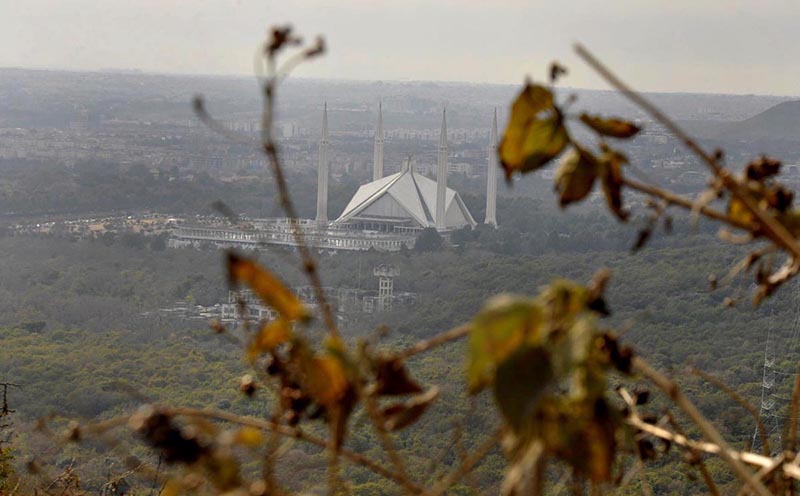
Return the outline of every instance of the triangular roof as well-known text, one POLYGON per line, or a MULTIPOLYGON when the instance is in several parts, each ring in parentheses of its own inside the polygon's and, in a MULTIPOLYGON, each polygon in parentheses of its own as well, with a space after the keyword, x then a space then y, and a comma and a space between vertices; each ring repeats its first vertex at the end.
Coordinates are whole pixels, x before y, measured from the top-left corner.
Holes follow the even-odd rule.
MULTIPOLYGON (((346 207, 341 215, 335 222, 342 223, 354 220, 363 212, 387 195, 392 198, 403 211, 421 227, 435 227, 436 191, 436 181, 419 174, 414 173, 413 167, 405 167, 402 171, 371 182, 361 186, 346 207)), ((447 187, 445 197, 446 229, 459 228, 465 225, 477 225, 457 192, 447 187)))

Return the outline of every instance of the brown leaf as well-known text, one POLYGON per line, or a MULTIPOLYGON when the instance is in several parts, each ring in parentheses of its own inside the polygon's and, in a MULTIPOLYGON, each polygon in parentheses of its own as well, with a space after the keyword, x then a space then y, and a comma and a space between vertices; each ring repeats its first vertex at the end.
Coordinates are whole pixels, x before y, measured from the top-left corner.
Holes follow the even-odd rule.
POLYGON ((580 115, 580 120, 585 124, 601 135, 618 138, 629 138, 637 134, 641 128, 630 122, 614 118, 604 118, 597 116, 592 116, 584 113, 580 115))
POLYGON ((561 160, 555 174, 555 181, 556 189, 559 194, 559 204, 563 207, 571 203, 584 199, 591 191, 598 174, 598 163, 595 157, 587 151, 575 146, 561 160))
POLYGON ((381 396, 392 395, 400 395, 420 393, 424 390, 419 384, 409 377, 407 370, 401 360, 394 359, 380 358, 375 366, 377 385, 376 394, 381 396))
POLYGON ((745 174, 748 179, 759 181, 778 174, 782 163, 778 160, 767 156, 763 156, 748 163, 745 169, 745 174))
POLYGON ((622 166, 628 162, 627 156, 613 149, 605 148, 600 158, 600 175, 608 207, 620 220, 625 221, 629 217, 629 213, 623 209, 621 193, 622 187, 622 166))
POLYGON ((434 386, 426 392, 415 396, 411 398, 406 402, 394 404, 387 407, 381 412, 384 420, 384 430, 391 432, 396 431, 404 428, 416 422, 438 396, 439 392, 438 387, 434 386))
POLYGON ((228 275, 232 284, 244 284, 250 287, 253 291, 262 301, 275 309, 287 320, 302 320, 308 318, 309 313, 302 303, 276 276, 253 261, 230 252, 228 256, 228 275))
POLYGON ((552 62, 550 65, 550 79, 551 83, 556 83, 558 79, 562 76, 567 74, 567 69, 558 62, 552 62))
POLYGON ((543 86, 528 83, 513 104, 509 123, 499 147, 500 160, 508 179, 515 171, 526 172, 536 170, 558 156, 570 141, 561 113, 555 105, 551 91, 543 86))
POLYGON ((637 238, 632 248, 632 252, 636 252, 644 247, 650 238, 652 234, 652 227, 646 227, 642 229, 637 233, 637 238))

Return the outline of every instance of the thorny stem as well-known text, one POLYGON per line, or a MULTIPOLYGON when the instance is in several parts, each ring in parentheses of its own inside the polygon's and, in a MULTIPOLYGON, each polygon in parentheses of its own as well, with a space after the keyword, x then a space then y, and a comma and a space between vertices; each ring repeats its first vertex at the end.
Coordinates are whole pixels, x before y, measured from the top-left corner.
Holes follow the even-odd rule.
MULTIPOLYGON (((322 448, 328 448, 330 444, 328 440, 314 436, 303 431, 292 427, 254 418, 246 417, 215 409, 198 409, 183 407, 167 407, 160 410, 165 414, 189 417, 196 417, 220 420, 236 424, 279 433, 279 434, 304 441, 322 448)), ((419 494, 425 491, 423 487, 378 464, 361 454, 342 448, 338 453, 352 462, 362 466, 383 477, 396 483, 414 494, 419 494)))
POLYGON ((412 346, 394 355, 394 359, 404 360, 420 353, 422 353, 446 343, 457 340, 468 335, 471 329, 470 324, 464 324, 427 339, 421 340, 412 346))
POLYGON ((389 434, 382 423, 376 399, 373 395, 364 391, 364 388, 360 388, 359 394, 364 398, 365 408, 372 423, 378 437, 383 446, 384 450, 398 475, 409 481, 409 477, 404 462, 398 453, 389 434))
MULTIPOLYGON (((758 220, 757 230, 763 230, 764 234, 796 258, 800 260, 800 245, 786 228, 766 211, 760 208, 755 200, 742 184, 721 165, 716 157, 707 153, 682 129, 659 109, 640 94, 635 91, 622 81, 582 45, 576 44, 575 49, 576 53, 591 67, 613 87, 656 120, 666 127, 670 132, 682 141, 684 145, 706 164, 711 171, 733 195, 741 201, 745 206, 758 220)), ((753 231, 755 226, 751 226, 746 230, 753 231)))
POLYGON ((298 217, 290 196, 286 179, 280 161, 276 144, 272 135, 272 123, 274 112, 274 102, 276 87, 276 76, 274 72, 272 60, 269 65, 271 67, 269 76, 264 88, 264 105, 262 119, 262 148, 270 163, 278 190, 280 203, 289 220, 303 267, 314 289, 316 299, 321 308, 324 321, 329 334, 333 337, 340 337, 330 305, 325 296, 315 260, 306 243, 301 229, 298 223, 298 217))
POLYGON ((651 367, 646 361, 639 357, 633 357, 633 368, 647 378, 667 394, 671 401, 677 405, 692 421, 709 441, 719 447, 719 454, 728 464, 744 484, 750 486, 757 495, 764 496, 769 496, 770 493, 760 480, 756 479, 750 471, 737 459, 731 455, 732 450, 713 425, 703 416, 692 402, 685 396, 676 383, 651 367))
MULTIPOLYGON (((667 190, 625 177, 622 177, 622 184, 632 189, 660 199, 672 205, 679 206, 689 210, 697 209, 697 205, 691 200, 667 190)), ((753 228, 752 224, 743 222, 728 215, 705 205, 700 205, 699 212, 708 217, 740 229, 751 231, 753 228)))
MULTIPOLYGON (((303 233, 298 223, 298 217, 291 198, 272 131, 275 96, 278 84, 300 60, 296 57, 290 60, 290 65, 283 71, 276 71, 275 51, 267 50, 267 57, 268 75, 263 87, 264 93, 262 115, 262 150, 267 157, 273 172, 281 206, 289 220, 297 249, 300 256, 303 268, 313 287, 316 299, 320 307, 325 325, 330 336, 334 338, 339 338, 339 332, 329 303, 324 293, 316 262, 304 239, 303 233)), ((338 458, 339 452, 332 437, 328 442, 329 457, 328 464, 328 475, 329 493, 335 494, 338 484, 338 458)))

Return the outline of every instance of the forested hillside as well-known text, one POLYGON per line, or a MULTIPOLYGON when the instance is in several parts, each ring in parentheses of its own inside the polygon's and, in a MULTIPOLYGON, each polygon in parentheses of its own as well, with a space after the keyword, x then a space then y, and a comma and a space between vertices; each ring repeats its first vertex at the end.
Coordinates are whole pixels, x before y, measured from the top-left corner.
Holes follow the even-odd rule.
MULTIPOLYGON (((324 284, 342 287, 368 287, 375 284, 370 268, 380 263, 391 263, 400 270, 396 290, 418 292, 418 304, 412 313, 399 309, 387 314, 350 314, 341 329, 349 342, 368 335, 383 322, 392 330, 384 343, 407 344, 462 323, 465 315, 475 315, 487 297, 502 291, 529 295, 557 276, 587 281, 599 266, 614 270, 606 298, 613 315, 607 324, 625 330, 625 340, 658 366, 671 370, 708 417, 716 419, 724 434, 740 448, 753 435, 754 423, 726 394, 686 372, 692 364, 718 377, 752 403, 759 402, 765 331, 776 328, 775 340, 787 339, 797 306, 794 290, 783 291, 758 311, 743 300, 738 308, 724 307, 724 297, 738 297, 738 287, 727 287, 710 294, 706 289, 709 274, 723 273, 738 254, 736 247, 721 247, 706 225, 692 235, 688 218, 675 219, 680 235, 657 232, 652 247, 633 254, 630 250, 636 232, 622 229, 604 214, 540 214, 527 234, 511 236, 516 243, 508 245, 505 228, 464 233, 458 247, 444 251, 422 252, 340 254, 319 259, 324 284)), ((0 378, 24 386, 12 395, 22 442, 15 443, 20 464, 47 444, 47 437, 33 431, 35 418, 53 413, 65 418, 102 419, 135 407, 141 397, 181 405, 224 407, 240 413, 259 413, 259 405, 239 395, 236 382, 246 369, 239 347, 202 324, 161 319, 143 314, 175 300, 188 298, 207 304, 224 298, 226 287, 220 252, 188 250, 153 251, 147 244, 42 238, 0 237, 4 254, 0 290, 4 318, 0 354, 0 378)), ((429 441, 457 425, 466 426, 465 447, 475 442, 470 432, 479 432, 491 423, 490 408, 477 408, 464 394, 462 346, 458 345, 413 360, 416 376, 423 383, 440 385, 443 395, 418 427, 402 437, 402 448, 416 474, 436 473, 428 466, 431 452, 451 457, 446 445, 432 446, 429 441)), ((120 469, 128 449, 121 447, 100 461, 92 446, 62 452, 48 449, 38 455, 62 466, 74 455, 88 488, 120 469)), ((683 476, 672 477, 668 458, 658 462, 666 468, 651 471, 651 482, 662 493, 682 494, 695 483, 683 476)), ((301 274, 283 263, 287 253, 269 250, 259 256, 266 265, 279 268, 289 284, 302 282, 301 274)), ((476 472, 485 488, 500 483, 502 456, 497 452, 476 472)), ((302 450, 292 454, 293 463, 323 477, 324 462, 302 450)), ((381 482, 353 468, 360 494, 381 493, 381 482)), ((375 441, 367 429, 355 429, 350 442, 365 450, 375 441)), ((479 397, 478 405, 486 404, 488 397, 479 397)))

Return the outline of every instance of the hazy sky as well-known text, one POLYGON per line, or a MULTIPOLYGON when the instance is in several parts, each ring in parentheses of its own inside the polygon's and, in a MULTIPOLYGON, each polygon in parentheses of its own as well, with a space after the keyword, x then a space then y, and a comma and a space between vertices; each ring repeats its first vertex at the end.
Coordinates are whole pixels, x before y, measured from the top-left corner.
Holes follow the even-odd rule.
POLYGON ((617 1, 583 0, 533 1, 511 0, 282 0, 0 0, 0 66, 87 69, 119 68, 163 72, 219 74, 251 74, 255 49, 270 24, 290 22, 309 37, 322 32, 330 49, 326 57, 300 69, 299 76, 378 80, 402 79, 518 83, 527 75, 542 78, 551 59, 559 59, 572 70, 566 84, 576 87, 601 88, 606 87, 571 54, 571 45, 578 40, 588 46, 627 80, 644 90, 800 95, 800 0, 625 0, 617 1))

